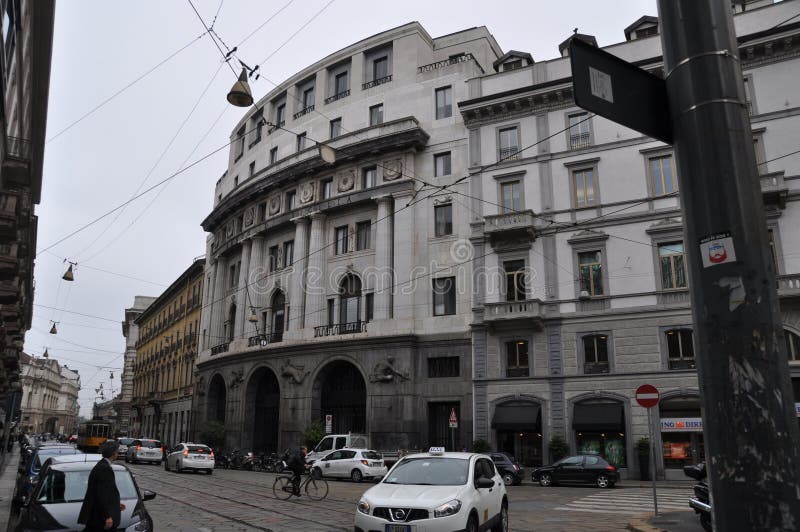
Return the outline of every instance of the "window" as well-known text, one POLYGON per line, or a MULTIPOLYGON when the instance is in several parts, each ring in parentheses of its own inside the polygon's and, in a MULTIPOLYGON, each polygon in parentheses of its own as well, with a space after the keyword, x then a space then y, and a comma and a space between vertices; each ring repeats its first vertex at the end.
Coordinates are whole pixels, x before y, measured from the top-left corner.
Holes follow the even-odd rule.
POLYGON ((333 179, 327 179, 322 181, 321 186, 321 195, 322 199, 328 199, 332 197, 333 185, 333 179))
POLYGON ((608 340, 607 335, 589 335, 582 338, 584 364, 584 373, 588 374, 593 373, 609 373, 608 340))
POLYGON ((315 89, 312 85, 312 87, 306 88, 303 92, 302 98, 303 108, 308 109, 314 106, 315 93, 315 89))
POLYGON ((603 295, 601 251, 589 251, 587 252, 582 252, 578 254, 580 286, 581 296, 596 296, 603 295))
POLYGON ((367 220, 368 221, 358 222, 356 225, 356 250, 362 250, 369 249, 370 245, 371 225, 371 221, 367 220))
POLYGON ((287 192, 286 199, 286 204, 287 210, 292 210, 296 208, 296 192, 297 191, 294 190, 287 192))
POLYGON ((370 167, 362 169, 362 189, 366 189, 374 187, 376 184, 377 168, 373 166, 374 167, 370 167))
POLYGON ((751 92, 752 94, 751 85, 751 79, 747 77, 744 77, 743 80, 745 100, 745 103, 747 107, 749 116, 754 114, 753 102, 751 92))
POLYGON ((765 161, 763 141, 761 134, 753 135, 753 142, 755 157, 757 165, 757 169, 759 174, 763 174, 767 172, 767 169, 764 163, 765 161))
POLYGON ((590 140, 590 131, 589 126, 588 113, 584 112, 568 115, 569 137, 569 149, 576 149, 585 148, 591 145, 590 140))
POLYGON ((279 246, 276 245, 269 248, 269 271, 272 272, 276 271, 279 267, 279 246))
POLYGON ((332 139, 338 137, 342 134, 342 118, 338 118, 330 121, 330 138, 332 139))
POLYGON ((372 80, 378 80, 387 77, 389 72, 389 67, 388 56, 383 56, 373 61, 373 70, 372 72, 373 76, 372 80))
POLYGON ((434 316, 452 315, 456 314, 456 306, 455 277, 449 277, 445 278, 432 279, 433 291, 433 312, 434 316))
POLYGON ((235 176, 234 179, 234 187, 238 187, 239 183, 239 179, 238 176, 235 176))
POLYGON ((263 222, 266 218, 267 214, 267 206, 266 202, 259 204, 258 211, 258 220, 263 222))
POLYGON ((339 73, 335 77, 334 86, 335 90, 334 95, 341 95, 348 90, 348 72, 347 71, 339 73))
POLYGON ((346 254, 349 248, 348 241, 348 226, 340 226, 335 228, 335 239, 336 243, 335 248, 335 254, 338 255, 346 254))
POLYGON ((331 298, 327 300, 327 320, 328 326, 333 326, 335 319, 335 299, 331 298))
POLYGON ((275 119, 275 123, 276 127, 284 126, 285 122, 285 113, 286 103, 279 103, 276 108, 275 119))
POLYGON ((379 104, 369 108, 369 120, 370 126, 375 126, 383 123, 383 104, 379 104))
POLYGON ((278 158, 278 147, 274 147, 270 149, 269 156, 269 160, 270 164, 275 164, 278 158))
POLYGON ((503 160, 518 159, 520 145, 518 127, 510 127, 499 130, 499 150, 498 159, 503 160))
POLYGON ((777 246, 775 238, 774 229, 772 228, 768 228, 767 232, 769 249, 772 262, 773 268, 775 275, 779 275, 777 246))
POLYGON ((296 145, 296 149, 298 152, 301 151, 306 148, 307 133, 305 132, 301 132, 303 133, 298 134, 296 139, 297 141, 296 145))
POLYGON ((689 329, 672 329, 665 332, 668 356, 669 369, 691 369, 695 367, 695 359, 693 343, 693 331, 689 329))
POLYGON ((251 146, 257 143, 261 140, 264 123, 263 114, 263 108, 260 108, 254 116, 253 119, 256 130, 255 131, 254 139, 251 144, 251 146))
POLYGON ((521 185, 519 181, 509 181, 511 182, 502 183, 500 187, 501 193, 501 202, 503 213, 516 212, 522 209, 521 198, 521 185))
POLYGON ((671 243, 659 244, 658 248, 659 260, 661 272, 661 286, 662 290, 683 288, 687 288, 687 280, 685 270, 685 258, 683 242, 673 242, 671 243))
POLYGON ((594 171, 590 168, 586 169, 575 170, 572 172, 574 195, 574 204, 576 209, 588 207, 596 205, 594 171))
POLYGON ((374 319, 374 293, 370 293, 365 295, 365 321, 368 322, 374 319))
POLYGON ((428 365, 428 378, 438 378, 459 377, 460 373, 460 358, 457 356, 449 356, 445 357, 432 357, 427 359, 428 365))
POLYGON ((255 162, 251 162, 249 165, 249 177, 252 177, 255 173, 255 162))
POLYGON ((504 272, 506 281, 506 301, 522 301, 527 299, 525 260, 515 260, 513 261, 507 261, 503 263, 504 272))
POLYGON ((435 237, 450 235, 453 233, 452 220, 452 204, 447 204, 445 205, 439 205, 434 207, 435 219, 435 237))
POLYGON ((800 336, 788 330, 784 330, 784 335, 786 343, 787 353, 789 361, 800 361, 800 336))
POLYGON ((283 267, 290 267, 293 263, 293 251, 294 241, 290 240, 283 244, 283 267))
POLYGON ((244 125, 237 131, 236 152, 235 159, 238 160, 242 156, 244 152, 245 138, 245 133, 246 129, 244 125))
POLYGON ((451 152, 447 152, 443 153, 434 155, 435 170, 434 174, 436 177, 443 176, 451 174, 451 152))
POLYGON ((236 266, 237 265, 233 264, 229 266, 229 288, 233 288, 237 286, 238 280, 236 273, 236 266))
POLYGON ((506 371, 507 377, 525 377, 529 376, 529 346, 528 341, 521 340, 506 342, 506 371))
POLYGON ((347 324, 356 323, 360 321, 361 282, 355 275, 348 275, 343 279, 340 294, 340 324, 347 324))
POLYGON ((435 93, 436 107, 436 119, 440 119, 450 117, 452 116, 452 88, 448 86, 442 88, 436 89, 435 93))
POLYGON ((657 197, 674 193, 677 189, 677 183, 672 155, 664 156, 649 158, 649 167, 651 178, 651 188, 653 196, 657 197))

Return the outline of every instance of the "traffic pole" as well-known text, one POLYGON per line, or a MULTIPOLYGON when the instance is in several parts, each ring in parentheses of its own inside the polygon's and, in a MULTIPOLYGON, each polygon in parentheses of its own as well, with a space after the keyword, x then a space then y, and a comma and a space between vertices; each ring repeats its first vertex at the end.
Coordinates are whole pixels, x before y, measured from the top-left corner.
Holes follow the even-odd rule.
POLYGON ((650 466, 653 496, 654 510, 654 515, 658 518, 658 505, 657 500, 656 485, 655 452, 653 428, 651 420, 651 408, 647 408, 647 418, 649 431, 650 459, 650 466))
POLYGON ((697 364, 704 417, 704 433, 714 526, 719 531, 796 530, 800 521, 800 490, 796 489, 800 472, 800 433, 795 415, 773 266, 766 241, 766 222, 747 109, 730 1, 718 0, 658 0, 665 73, 684 218, 684 235, 689 263, 697 364))

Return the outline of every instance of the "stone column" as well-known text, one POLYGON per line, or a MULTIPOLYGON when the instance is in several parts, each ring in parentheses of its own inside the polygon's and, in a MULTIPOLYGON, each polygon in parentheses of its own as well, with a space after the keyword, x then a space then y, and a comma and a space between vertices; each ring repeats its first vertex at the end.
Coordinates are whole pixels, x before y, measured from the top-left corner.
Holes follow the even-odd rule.
POLYGON ((234 339, 244 339, 244 325, 249 314, 249 309, 253 304, 250 297, 249 276, 249 269, 252 243, 251 239, 247 239, 242 242, 241 255, 241 262, 239 274, 237 296, 236 319, 235 317, 234 339))
MULTIPOLYGON (((305 325, 305 303, 306 297, 305 278, 308 261, 308 219, 304 217, 294 218, 296 228, 294 242, 294 261, 290 277, 287 298, 290 307, 289 324, 289 330, 302 329, 305 325)), ((316 255, 324 255, 324 250, 316 255)))
POLYGON ((209 334, 209 346, 212 347, 218 345, 228 340, 224 338, 225 306, 225 292, 226 294, 225 280, 227 276, 227 260, 222 257, 218 257, 215 272, 214 287, 212 295, 212 313, 209 334))
MULTIPOLYGON (((415 214, 416 206, 397 210, 394 215, 394 229, 393 233, 394 247, 394 269, 397 273, 394 302, 394 318, 414 318, 414 296, 421 288, 424 293, 429 293, 421 283, 428 283, 427 286, 431 286, 430 277, 422 277, 418 280, 410 281, 411 278, 419 275, 419 270, 415 268, 417 264, 417 255, 414 248, 415 236, 415 214)), ((405 206, 411 199, 412 191, 394 194, 395 204, 405 206)), ((420 315, 426 315, 423 310, 420 315)))
MULTIPOLYGON (((264 238, 260 236, 253 236, 250 254, 248 279, 250 299, 252 305, 256 307, 256 314, 260 317, 260 310, 264 307, 266 284, 264 281, 265 274, 265 270, 263 262, 264 258, 264 238)), ((253 336, 259 334, 263 334, 265 331, 259 329, 259 322, 253 323, 248 322, 244 323, 245 337, 253 336)))
POLYGON ((201 313, 201 321, 199 334, 205 332, 204 336, 200 337, 200 352, 207 350, 214 344, 211 339, 212 331, 213 302, 214 300, 218 263, 217 259, 212 262, 209 258, 204 274, 201 313))
POLYGON ((327 284, 325 276, 325 259, 328 253, 328 249, 322 249, 325 244, 324 232, 326 216, 319 212, 311 214, 311 227, 309 241, 309 247, 307 267, 305 282, 307 293, 306 299, 305 322, 308 326, 318 326, 327 322, 327 316, 325 316, 325 299, 327 284))
POLYGON ((375 267, 376 273, 374 303, 374 320, 390 319, 392 315, 392 303, 394 276, 392 261, 393 225, 392 211, 393 201, 392 196, 383 196, 376 199, 378 204, 375 237, 375 267))

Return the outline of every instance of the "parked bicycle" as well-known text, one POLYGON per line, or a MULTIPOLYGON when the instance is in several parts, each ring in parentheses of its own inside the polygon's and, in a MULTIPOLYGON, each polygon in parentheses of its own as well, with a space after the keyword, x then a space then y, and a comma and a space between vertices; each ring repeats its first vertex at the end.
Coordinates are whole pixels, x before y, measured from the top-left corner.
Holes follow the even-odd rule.
MULTIPOLYGON (((321 478, 316 478, 318 475, 308 474, 305 480, 301 480, 299 489, 305 492, 310 499, 316 501, 322 500, 327 496, 329 487, 327 481, 321 478)), ((287 475, 281 475, 276 478, 273 484, 273 493, 277 499, 287 500, 295 495, 292 481, 293 477, 292 473, 287 475)))

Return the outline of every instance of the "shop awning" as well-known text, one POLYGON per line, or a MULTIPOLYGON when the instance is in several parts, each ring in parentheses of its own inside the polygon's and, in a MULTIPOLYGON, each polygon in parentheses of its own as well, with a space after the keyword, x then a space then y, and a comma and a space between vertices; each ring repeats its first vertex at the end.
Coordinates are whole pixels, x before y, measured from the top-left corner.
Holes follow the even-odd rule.
POLYGON ((508 430, 534 432, 540 432, 540 405, 533 403, 526 403, 524 404, 502 405, 497 406, 491 424, 492 428, 500 430, 508 430))
POLYGON ((603 431, 624 432, 624 414, 623 405, 618 403, 595 403, 591 404, 575 404, 573 414, 573 421, 572 425, 574 430, 583 431, 603 431))

